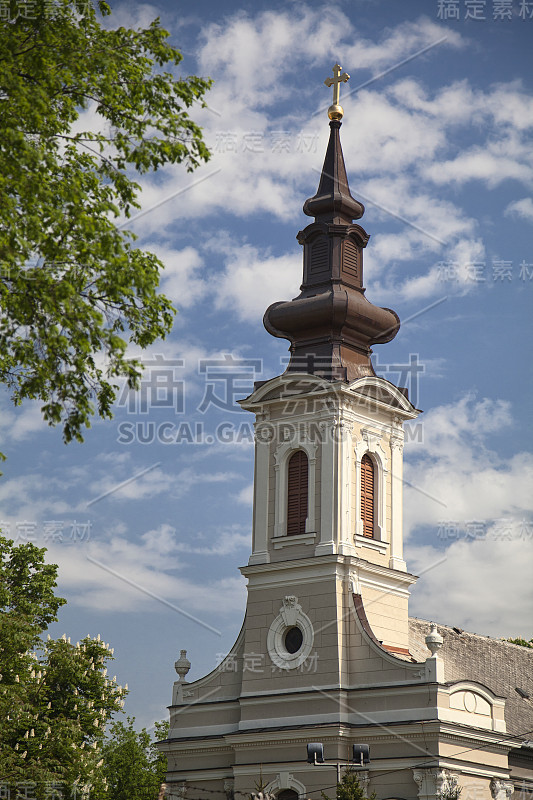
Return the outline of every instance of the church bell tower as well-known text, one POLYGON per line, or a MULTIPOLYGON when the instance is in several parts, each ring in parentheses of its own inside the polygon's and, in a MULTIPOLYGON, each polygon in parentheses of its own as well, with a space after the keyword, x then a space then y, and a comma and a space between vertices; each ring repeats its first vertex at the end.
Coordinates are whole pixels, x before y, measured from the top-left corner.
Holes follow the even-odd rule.
MULTIPOLYGON (((402 510, 403 422, 419 415, 404 391, 375 374, 371 360, 371 345, 387 343, 395 337, 401 324, 395 311, 375 306, 365 295, 362 255, 370 237, 359 223, 365 207, 351 195, 339 136, 343 111, 339 103, 339 85, 349 77, 336 65, 326 85, 334 85, 333 105, 329 109, 330 137, 317 192, 302 207, 312 221, 296 236, 303 249, 303 281, 297 298, 272 304, 263 316, 267 332, 290 341, 290 361, 284 374, 259 384, 240 406, 256 416, 252 548, 248 564, 240 569, 249 582, 246 615, 234 648, 212 673, 189 684, 184 679, 190 665, 184 652, 176 667, 181 679, 174 684, 168 740, 159 744, 168 757, 168 784, 171 797, 187 797, 188 790, 225 793, 229 800, 254 791, 261 766, 267 792, 282 800, 319 797, 321 788, 331 785, 319 769, 305 762, 305 742, 325 741, 330 758, 346 762, 353 743, 369 740, 385 760, 392 757, 390 725, 407 727, 395 743, 394 758, 410 757, 410 726, 427 717, 441 674, 437 657, 417 663, 409 651, 408 592, 416 578, 407 571, 403 555, 402 510)), ((393 789, 375 782, 379 797, 417 797, 413 775, 404 773, 393 789)))
POLYGON ((334 69, 334 104, 329 108, 330 136, 317 193, 304 202, 303 212, 314 220, 296 236, 303 249, 303 280, 300 293, 294 300, 271 304, 263 319, 268 333, 290 340, 290 362, 284 374, 260 385, 240 406, 256 414, 256 442, 252 555, 243 573, 248 577, 249 597, 263 596, 264 585, 277 579, 299 598, 315 598, 319 579, 329 598, 331 619, 342 618, 344 589, 337 598, 334 587, 350 585, 365 609, 370 627, 388 650, 408 653, 407 599, 414 577, 407 572, 403 557, 402 502, 403 421, 414 419, 418 413, 403 391, 375 374, 371 360, 371 345, 389 342, 395 337, 401 324, 395 311, 375 306, 366 298, 363 280, 363 252, 370 237, 357 221, 364 215, 364 205, 351 196, 340 140, 343 110, 339 103, 339 84, 348 77, 337 64, 334 69))

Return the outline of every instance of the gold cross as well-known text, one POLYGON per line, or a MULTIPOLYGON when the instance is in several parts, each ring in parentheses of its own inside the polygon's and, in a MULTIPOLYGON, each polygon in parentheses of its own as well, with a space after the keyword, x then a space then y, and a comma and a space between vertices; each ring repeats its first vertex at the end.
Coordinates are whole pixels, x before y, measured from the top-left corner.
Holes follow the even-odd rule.
POLYGON ((329 87, 333 86, 333 105, 339 105, 340 95, 340 83, 348 81, 350 77, 348 73, 342 73, 342 68, 337 62, 333 68, 334 78, 328 78, 324 81, 325 85, 329 87))

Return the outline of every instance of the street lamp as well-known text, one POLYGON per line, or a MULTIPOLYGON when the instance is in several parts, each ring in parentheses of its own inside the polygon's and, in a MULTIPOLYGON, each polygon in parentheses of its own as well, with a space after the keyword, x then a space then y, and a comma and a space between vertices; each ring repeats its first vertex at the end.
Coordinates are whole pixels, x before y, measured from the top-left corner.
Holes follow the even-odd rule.
MULTIPOLYGON (((326 761, 324 758, 324 751, 323 744, 319 742, 307 743, 307 759, 308 763, 318 766, 335 766, 337 773, 337 783, 341 782, 341 769, 342 763, 338 761, 326 761)), ((363 767, 370 762, 369 749, 369 745, 365 744, 354 744, 352 754, 352 766, 363 767)))

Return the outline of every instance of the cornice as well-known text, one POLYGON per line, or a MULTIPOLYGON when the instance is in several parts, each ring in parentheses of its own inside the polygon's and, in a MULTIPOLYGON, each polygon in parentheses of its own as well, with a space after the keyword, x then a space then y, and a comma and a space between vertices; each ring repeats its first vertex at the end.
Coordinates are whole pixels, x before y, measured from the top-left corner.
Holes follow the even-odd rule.
MULTIPOLYGON (((289 572, 308 572, 315 577, 331 577, 331 567, 335 565, 335 573, 340 579, 346 576, 346 570, 357 569, 364 574, 378 576, 382 579, 388 579, 391 585, 407 587, 417 580, 417 576, 410 573, 379 565, 355 556, 339 554, 327 554, 320 556, 314 556, 286 561, 274 562, 244 566, 240 568, 241 573, 248 578, 264 575, 285 575, 289 572)), ((286 581, 285 577, 279 580, 286 581)))

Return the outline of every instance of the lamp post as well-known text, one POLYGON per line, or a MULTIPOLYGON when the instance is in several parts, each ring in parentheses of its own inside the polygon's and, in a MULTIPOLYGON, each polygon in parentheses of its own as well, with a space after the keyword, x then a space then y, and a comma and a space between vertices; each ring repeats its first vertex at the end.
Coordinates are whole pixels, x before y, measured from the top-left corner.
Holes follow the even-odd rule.
MULTIPOLYGON (((344 765, 339 761, 326 761, 324 758, 324 751, 323 744, 319 742, 307 743, 307 762, 316 766, 335 766, 337 775, 337 784, 341 783, 341 767, 344 765)), ((353 744, 352 757, 351 765, 362 767, 370 763, 369 750, 369 745, 365 744, 353 744)))

